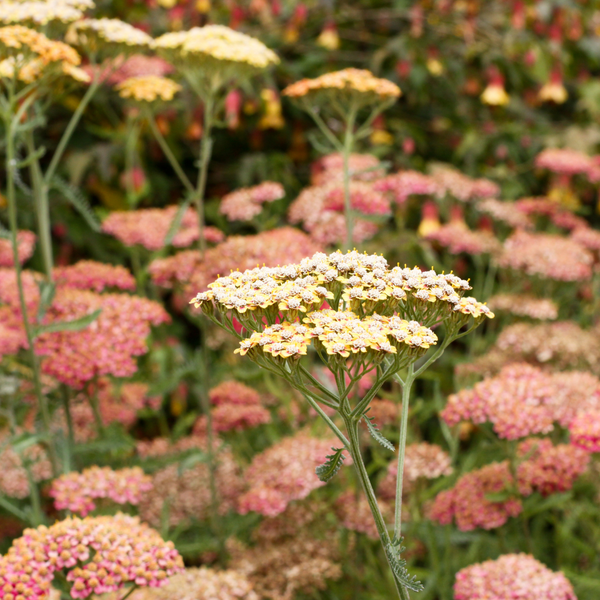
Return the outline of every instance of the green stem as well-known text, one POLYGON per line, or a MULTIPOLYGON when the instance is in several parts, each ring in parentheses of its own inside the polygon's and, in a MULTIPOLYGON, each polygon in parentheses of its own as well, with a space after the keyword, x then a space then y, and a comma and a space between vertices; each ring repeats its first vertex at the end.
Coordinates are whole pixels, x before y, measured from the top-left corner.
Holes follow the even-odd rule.
POLYGON ((97 376, 92 383, 94 387, 92 393, 88 395, 90 405, 92 409, 97 430, 102 437, 104 433, 104 425, 101 414, 99 406, 99 402, 98 395, 99 390, 97 376))
POLYGON ((213 93, 209 93, 205 96, 204 109, 204 126, 202 134, 199 163, 199 168, 195 199, 196 208, 198 216, 199 236, 199 248, 202 259, 206 249, 206 243, 204 230, 205 226, 204 203, 208 168, 212 152, 212 141, 211 134, 214 120, 215 100, 213 93))
POLYGON ((194 194, 194 187, 180 165, 169 146, 166 140, 160 131, 152 114, 148 106, 145 111, 145 115, 153 134, 165 156, 182 184, 190 194, 194 194))
MULTIPOLYGON (((50 415, 47 400, 43 392, 38 358, 35 353, 34 342, 34 337, 29 319, 22 279, 22 271, 18 255, 17 233, 18 229, 14 173, 16 161, 14 130, 15 123, 7 115, 6 122, 6 166, 8 210, 13 256, 21 313, 29 351, 33 374, 35 392, 39 410, 42 420, 44 431, 49 437, 51 428, 50 415)), ((54 447, 51 440, 48 444, 48 452, 54 475, 58 475, 58 463, 54 447)), ((12 96, 9 100, 10 106, 13 106, 12 96)))
POLYGON ((136 585, 133 585, 129 590, 120 600, 126 600, 138 587, 137 583, 136 585))
POLYGON ((400 426, 400 432, 398 452, 398 460, 395 503, 394 537, 399 540, 401 536, 402 503, 403 485, 404 461, 408 427, 408 419, 410 395, 412 386, 414 379, 414 364, 411 364, 408 369, 408 373, 406 377, 402 392, 402 410, 400 426))
POLYGON ((70 401, 68 387, 62 383, 61 388, 61 398, 67 426, 68 454, 70 460, 73 453, 73 449, 75 442, 74 429, 72 417, 70 407, 70 401))
POLYGON ((15 506, 5 497, 0 494, 0 506, 21 520, 26 522, 30 521, 26 513, 15 506))
MULTIPOLYGON (((39 239, 45 273, 49 281, 52 281, 53 275, 53 254, 50 223, 49 213, 48 190, 44 183, 43 177, 38 158, 34 158, 30 163, 29 168, 33 191, 37 221, 39 239)), ((26 142, 28 150, 30 156, 35 156, 36 151, 33 130, 30 129, 26 135, 26 142)))
MULTIPOLYGON (((357 473, 367 499, 387 559, 391 541, 384 519, 382 515, 365 465, 362 456, 360 445, 357 421, 344 416, 344 421, 349 438, 350 445, 349 450, 357 473)), ((399 596, 402 600, 410 600, 408 590, 398 583, 394 575, 394 580, 399 596)))
POLYGON ((346 225, 346 237, 344 247, 344 251, 348 251, 352 248, 353 240, 353 216, 351 203, 350 184, 350 171, 349 162, 354 142, 354 129, 357 111, 354 108, 350 110, 346 124, 343 149, 343 177, 344 199, 344 210, 346 225))
POLYGON ((100 71, 98 71, 83 97, 77 108, 74 112, 64 132, 54 153, 49 166, 44 176, 44 183, 47 189, 62 157, 69 141, 84 112, 100 84, 100 71))

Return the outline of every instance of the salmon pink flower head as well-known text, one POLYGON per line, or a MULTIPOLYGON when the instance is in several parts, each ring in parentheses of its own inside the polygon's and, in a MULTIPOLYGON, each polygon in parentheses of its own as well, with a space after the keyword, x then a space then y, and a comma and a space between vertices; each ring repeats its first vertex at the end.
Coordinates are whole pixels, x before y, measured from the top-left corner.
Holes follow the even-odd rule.
POLYGON ((454 587, 454 600, 481 600, 485 598, 494 598, 500 600, 519 598, 519 600, 577 600, 571 584, 561 572, 553 572, 532 556, 523 553, 502 555, 498 559, 472 565, 459 571, 456 576, 454 587))
POLYGON ((454 221, 443 225, 424 236, 427 240, 434 242, 452 254, 465 254, 476 256, 483 254, 487 254, 496 253, 501 247, 500 243, 494 235, 488 231, 474 231, 468 228, 464 221, 454 221))
POLYGON ((589 250, 599 252, 600 250, 600 231, 587 226, 585 227, 579 227, 574 230, 571 235, 572 239, 589 250))
POLYGON ((139 504, 142 495, 152 488, 151 478, 143 473, 141 467, 136 467, 114 470, 108 467, 93 466, 79 473, 73 472, 62 475, 52 482, 49 495, 54 498, 54 505, 57 510, 67 510, 83 517, 96 508, 96 500, 106 499, 118 504, 139 504))
POLYGON ((224 196, 221 201, 219 209, 220 213, 226 216, 229 221, 247 221, 251 220, 262 212, 264 203, 273 202, 282 198, 285 196, 285 191, 282 185, 276 182, 267 181, 255 186, 236 190, 224 196))
MULTIPOLYGON (((290 206, 288 215, 291 223, 300 224, 316 240, 325 244, 336 244, 345 236, 344 193, 342 182, 334 181, 318 186, 312 186, 305 188, 290 206)), ((379 227, 377 223, 361 219, 359 215, 386 215, 390 213, 390 202, 384 193, 376 190, 373 183, 364 181, 350 181, 350 202, 353 209, 358 213, 355 224, 357 229, 354 233, 354 241, 358 243, 375 234, 379 227)))
POLYGON ((209 390, 209 398, 212 404, 218 406, 223 404, 256 405, 260 404, 260 396, 255 390, 241 383, 234 380, 227 380, 214 387, 209 390))
POLYGON ((571 231, 581 228, 589 228, 587 221, 583 218, 579 217, 556 201, 545 197, 529 197, 517 200, 514 204, 517 209, 532 221, 534 217, 546 217, 557 227, 571 231))
POLYGON ((558 174, 574 175, 587 173, 595 167, 592 157, 578 151, 571 149, 548 148, 539 153, 535 159, 535 166, 540 169, 545 169, 558 174))
POLYGON ((397 204, 404 204, 411 196, 418 195, 434 196, 438 193, 438 185, 432 177, 417 171, 410 170, 406 170, 393 174, 389 175, 375 182, 373 187, 377 191, 390 193, 397 204))
MULTIPOLYGON (((253 404, 249 405, 224 403, 211 409, 212 426, 215 432, 220 433, 230 431, 241 431, 271 422, 271 415, 269 411, 259 404, 253 404)), ((207 432, 207 419, 205 415, 199 418, 194 427, 194 432, 199 434, 207 432)))
MULTIPOLYGON (((312 163, 311 168, 311 185, 316 186, 321 186, 334 181, 342 182, 343 178, 344 165, 343 164, 344 159, 342 153, 331 153, 312 163)), ((380 161, 376 156, 369 154, 363 154, 351 153, 349 156, 349 164, 350 176, 352 180, 365 181, 374 181, 380 179, 385 173, 384 169, 380 167, 380 161)))
POLYGON ((91 290, 98 292, 102 292, 107 288, 114 288, 131 291, 135 290, 135 280, 131 273, 123 266, 115 265, 89 260, 82 260, 72 265, 55 268, 53 273, 56 284, 61 287, 91 290))
MULTIPOLYGON (((105 220, 102 225, 103 232, 113 236, 120 240, 126 246, 140 245, 150 251, 155 251, 163 248, 169 231, 178 211, 179 207, 175 206, 160 208, 140 209, 133 211, 113 211, 105 220)), ((198 217, 195 209, 189 208, 183 215, 180 225, 171 242, 174 247, 181 248, 188 247, 197 240, 199 235, 198 217)), ((224 238, 223 232, 213 227, 206 227, 204 231, 206 239, 209 243, 220 243, 224 238)))
POLYGON ((442 198, 448 195, 462 202, 475 201, 482 198, 497 197, 500 192, 499 186, 490 180, 481 178, 477 179, 471 178, 450 166, 444 164, 440 164, 430 168, 430 175, 437 186, 437 197, 442 198))
MULTIPOLYGON (((169 525, 174 527, 180 524, 188 524, 193 521, 210 519, 212 512, 211 487, 207 484, 211 476, 207 462, 201 462, 182 471, 178 463, 172 463, 152 474, 152 489, 142 495, 139 505, 139 513, 142 519, 158 528, 167 518, 169 525)), ((219 514, 224 515, 235 508, 239 497, 245 489, 240 468, 235 461, 231 450, 223 446, 218 438, 214 443, 216 470, 214 474, 218 501, 219 514)), ((146 456, 166 456, 174 452, 207 451, 206 437, 196 436, 181 439, 177 445, 162 444, 143 449, 146 456)))
POLYGON ((589 452, 574 445, 566 444, 553 445, 552 441, 546 438, 530 438, 520 443, 517 448, 517 456, 522 459, 517 468, 517 478, 519 491, 523 496, 527 496, 536 491, 543 496, 548 496, 554 493, 567 491, 572 488, 576 479, 587 470, 590 460, 589 452))
POLYGON ((506 313, 521 317, 526 317, 537 320, 555 320, 558 316, 558 304, 549 298, 539 298, 526 294, 497 294, 489 299, 488 305, 493 311, 506 313))
MULTIPOLYGON (((17 233, 18 260, 21 265, 32 256, 35 248, 36 239, 36 235, 32 232, 26 230, 22 230, 17 233)), ((14 259, 11 240, 3 238, 0 241, 0 267, 11 268, 14 264, 14 259)))
POLYGON ((265 516, 274 517, 283 512, 290 502, 306 498, 313 490, 326 485, 315 473, 315 468, 325 462, 327 455, 331 454, 331 447, 337 443, 335 439, 317 439, 304 432, 299 432, 293 436, 285 438, 256 456, 244 474, 250 489, 238 499, 238 513, 243 514, 253 511, 265 516))
POLYGON ((14 540, 7 554, 0 557, 0 600, 13 600, 24 598, 40 599, 47 598, 52 580, 60 571, 66 576, 66 581, 72 584, 70 592, 73 598, 83 598, 123 589, 128 584, 146 587, 159 587, 166 584, 169 577, 183 571, 183 561, 172 542, 165 542, 156 531, 144 524, 137 518, 118 513, 117 515, 91 518, 68 518, 49 527, 40 526, 36 529, 26 529, 21 537, 14 540))
POLYGON ((29 481, 30 474, 34 482, 39 483, 52 477, 52 466, 45 451, 41 445, 35 444, 28 447, 21 453, 17 453, 11 446, 11 441, 6 432, 1 432, 0 437, 0 494, 19 499, 27 498, 31 493, 29 481))
POLYGON ((522 503, 519 497, 507 495, 506 499, 498 501, 493 501, 488 498, 489 494, 507 491, 514 486, 514 480, 509 468, 508 460, 490 464, 460 476, 454 487, 438 494, 429 509, 429 518, 443 525, 451 524, 454 519, 459 531, 469 531, 479 528, 490 530, 504 525, 510 517, 517 517, 522 512, 522 503))
POLYGON ((571 443, 576 446, 589 452, 596 453, 600 452, 600 406, 599 409, 594 411, 582 411, 579 415, 574 418, 569 427, 571 443))
POLYGON ((83 317, 100 309, 100 315, 91 325, 79 331, 61 331, 44 333, 37 338, 35 350, 37 354, 43 356, 42 369, 45 373, 79 390, 86 382, 98 376, 111 375, 118 377, 129 377, 137 371, 136 357, 147 352, 146 340, 151 330, 151 325, 155 326, 169 321, 169 316, 161 305, 148 299, 122 294, 97 294, 90 291, 64 288, 58 290, 52 305, 46 315, 45 322, 49 323, 69 321, 83 317))
POLYGON ((572 239, 553 234, 541 233, 530 233, 523 231, 517 231, 505 241, 503 250, 498 259, 498 263, 501 267, 519 271, 528 276, 532 276, 559 281, 574 282, 588 280, 592 275, 593 256, 587 249, 572 239))
POLYGON ((505 366, 498 375, 483 380, 470 389, 462 390, 448 398, 448 402, 440 415, 448 425, 455 425, 462 421, 470 421, 476 424, 491 422, 496 433, 501 438, 514 440, 534 434, 547 433, 553 429, 553 424, 556 420, 563 426, 568 426, 578 412, 598 406, 600 402, 600 380, 591 374, 577 372, 549 374, 536 367, 523 363, 518 363, 505 366))
POLYGON ((517 203, 500 200, 493 198, 485 198, 476 203, 476 207, 477 211, 484 213, 490 216, 493 220, 515 229, 532 229, 534 225, 532 220, 528 215, 518 208, 517 203))
MULTIPOLYGON (((595 372, 600 368, 600 339, 595 329, 584 329, 573 321, 559 321, 554 323, 516 323, 503 329, 491 349, 484 355, 472 363, 461 365, 459 370, 461 374, 475 373, 487 375, 496 373, 506 365, 517 362, 524 362, 543 367, 547 370, 570 369, 584 369, 595 372)), ((585 378, 583 371, 578 374, 585 378)))
POLYGON ((181 252, 169 258, 156 260, 151 263, 149 271, 155 284, 164 287, 181 286, 198 291, 204 291, 210 283, 220 275, 224 275, 235 269, 250 269, 259 265, 273 267, 286 262, 295 262, 318 251, 320 247, 305 234, 292 227, 284 227, 251 236, 231 236, 222 244, 206 251, 204 257, 197 251, 193 250, 181 252))

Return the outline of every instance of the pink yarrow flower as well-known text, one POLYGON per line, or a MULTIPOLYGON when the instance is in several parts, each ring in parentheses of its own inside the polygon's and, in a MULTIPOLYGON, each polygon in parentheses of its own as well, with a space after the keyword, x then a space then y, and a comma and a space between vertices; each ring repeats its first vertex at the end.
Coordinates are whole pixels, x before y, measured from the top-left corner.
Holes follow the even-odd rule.
POLYGON ((590 452, 595 453, 600 452, 600 409, 595 411, 583 412, 574 418, 569 427, 571 443, 576 446, 590 452))
POLYGON ((459 571, 456 576, 454 587, 454 600, 482 600, 488 598, 492 600, 577 600, 572 587, 570 583, 562 573, 555 573, 550 570, 532 556, 525 554, 506 554, 495 560, 491 560, 472 565, 459 571))
POLYGON ((93 466, 79 473, 73 472, 61 476, 53 481, 49 493, 54 499, 54 505, 57 510, 68 510, 83 517, 96 508, 96 499, 107 499, 118 504, 139 504, 142 495, 152 488, 151 478, 143 473, 141 468, 135 467, 116 470, 106 467, 93 466))
MULTIPOLYGON (((22 264, 32 256, 35 248, 36 240, 36 235, 32 232, 27 230, 17 231, 17 239, 18 259, 20 264, 22 264)), ((0 267, 13 267, 14 263, 14 257, 13 253, 12 242, 10 238, 2 238, 0 241, 0 267)))
POLYGON ((136 286, 135 279, 132 275, 125 267, 108 264, 90 260, 83 260, 71 265, 63 267, 58 267, 54 269, 54 278, 58 286, 79 289, 94 290, 92 291, 101 292, 108 288, 117 288, 123 290, 134 291, 136 286))

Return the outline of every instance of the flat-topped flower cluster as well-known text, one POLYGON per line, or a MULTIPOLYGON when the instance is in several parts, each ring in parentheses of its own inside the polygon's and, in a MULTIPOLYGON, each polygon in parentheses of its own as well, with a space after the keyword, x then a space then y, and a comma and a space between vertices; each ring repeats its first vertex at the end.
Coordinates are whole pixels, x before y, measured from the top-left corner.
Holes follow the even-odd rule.
POLYGON ((242 353, 257 345, 272 353, 274 344, 295 344, 296 351, 274 350, 280 355, 302 354, 312 339, 319 339, 330 353, 365 352, 370 348, 388 354, 398 349, 397 343, 414 348, 427 348, 436 342, 437 336, 428 328, 454 316, 458 322, 465 322, 468 316, 493 318, 493 313, 483 304, 472 298, 462 297, 464 291, 470 289, 469 283, 452 274, 438 274, 434 271, 396 267, 390 269, 382 256, 362 254, 353 251, 343 254, 338 251, 329 255, 318 253, 295 264, 272 268, 260 267, 242 272, 236 271, 209 284, 208 291, 200 293, 190 302, 211 316, 215 308, 225 316, 229 311, 245 328, 258 334, 242 342, 242 353), (332 310, 318 310, 327 302, 332 310), (342 341, 346 350, 334 350, 342 341))

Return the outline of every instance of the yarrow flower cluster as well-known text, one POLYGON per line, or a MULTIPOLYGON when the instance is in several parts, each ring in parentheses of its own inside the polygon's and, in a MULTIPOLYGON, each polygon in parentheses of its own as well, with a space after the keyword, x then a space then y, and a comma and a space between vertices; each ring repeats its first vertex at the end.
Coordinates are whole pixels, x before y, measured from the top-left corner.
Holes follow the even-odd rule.
POLYGON ((52 478, 52 466, 44 449, 38 444, 31 445, 20 454, 11 447, 10 440, 7 433, 3 432, 0 438, 0 493, 9 497, 23 499, 30 495, 29 473, 36 483, 52 478))
POLYGON ((481 600, 485 598, 506 600, 514 598, 521 600, 577 600, 571 584, 561 572, 555 573, 550 570, 532 556, 525 554, 506 554, 495 560, 491 560, 472 565, 459 571, 456 576, 456 581, 454 585, 454 600, 481 600))
POLYGON ((437 185, 437 196, 442 198, 447 194, 462 202, 467 202, 490 197, 497 197, 500 192, 499 186, 490 180, 482 178, 478 179, 473 179, 453 168, 447 165, 436 165, 430 172, 431 177, 437 185))
POLYGON ((18 79, 28 84, 40 79, 44 75, 53 76, 68 75, 79 81, 87 81, 89 78, 78 66, 82 60, 74 48, 62 42, 49 39, 44 34, 20 25, 10 25, 0 28, 0 76, 7 77, 13 77, 16 71, 18 79))
POLYGON ((346 350, 333 348, 341 341, 352 347, 351 353, 366 352, 367 348, 384 353, 395 353, 398 348, 427 348, 436 342, 436 335, 418 323, 426 320, 429 327, 442 318, 444 309, 460 318, 494 316, 487 307, 471 298, 462 298, 460 294, 469 287, 468 283, 451 274, 439 275, 433 271, 395 267, 390 270, 384 258, 376 255, 362 255, 355 251, 344 254, 338 251, 328 255, 319 253, 296 264, 273 268, 266 267, 233 272, 227 277, 220 278, 208 286, 209 290, 198 294, 191 303, 211 314, 215 307, 223 314, 229 312, 246 327, 255 331, 250 338, 241 341, 243 354, 255 346, 270 354, 294 356, 304 353, 313 338, 326 345, 327 352, 348 355, 346 350), (259 317, 264 316, 269 320, 276 319, 281 312, 290 322, 271 325, 265 332, 259 317), (339 310, 319 313, 312 310, 336 298, 339 310), (397 313, 412 318, 413 323, 393 315, 397 313), (359 341, 362 336, 367 341, 364 345, 359 341))
POLYGON ((495 221, 497 221, 515 229, 532 229, 534 225, 532 219, 519 208, 518 203, 498 200, 494 198, 485 198, 476 203, 477 210, 488 215, 495 221))
POLYGON ((555 320, 558 316, 558 306, 554 301, 548 298, 537 298, 533 296, 525 294, 497 294, 489 299, 488 304, 491 309, 498 312, 503 312, 522 317, 526 317, 537 320, 555 320))
POLYGON ((43 1, 21 1, 4 1, 0 6, 0 22, 8 24, 25 24, 37 26, 44 26, 50 23, 57 23, 67 24, 82 18, 83 14, 82 9, 92 7, 94 3, 90 2, 87 6, 77 6, 76 3, 67 2, 63 0, 43 1))
POLYGON ((114 288, 131 291, 136 289, 135 279, 132 275, 125 267, 117 265, 112 265, 100 262, 89 260, 82 260, 72 265, 61 267, 56 267, 53 272, 55 282, 61 287, 90 290, 100 293, 107 288, 114 288))
POLYGON ((524 460, 517 466, 517 481, 519 491, 523 496, 527 496, 536 491, 545 496, 571 489, 576 479, 587 470, 590 460, 588 451, 570 444, 559 444, 554 446, 551 440, 544 438, 530 438, 520 443, 517 448, 517 456, 524 460))
POLYGON ((438 494, 429 509, 429 518, 443 525, 450 524, 454 518, 460 531, 469 531, 479 528, 490 530, 504 525, 510 517, 518 516, 522 510, 522 501, 516 496, 508 496, 505 500, 495 501, 488 499, 487 495, 506 491, 514 486, 514 480, 511 474, 508 461, 492 463, 481 468, 462 475, 453 487, 438 494))
MULTIPOLYGON (((320 186, 328 184, 334 181, 340 182, 343 180, 344 166, 343 154, 336 152, 324 156, 311 164, 311 185, 316 186, 320 186)), ((350 179, 358 181, 375 181, 383 177, 385 173, 384 169, 380 166, 380 161, 376 156, 369 154, 350 153, 348 158, 350 179)))
POLYGON ((169 577, 183 570, 183 561, 171 542, 164 542, 157 532, 135 518, 120 513, 116 515, 91 518, 68 518, 49 527, 41 526, 36 529, 26 529, 21 537, 16 539, 6 555, 0 557, 0 598, 4 600, 15 600, 23 598, 42 599, 48 596, 52 580, 58 572, 65 572, 67 582, 72 584, 70 592, 73 598, 86 598, 93 594, 101 594, 122 589, 128 582, 140 586, 159 587, 165 584, 169 577))
MULTIPOLYGON (((258 393, 244 385, 234 381, 226 381, 209 391, 209 398, 212 404, 217 405, 211 408, 212 426, 215 432, 239 431, 267 423, 271 421, 271 413, 261 405, 258 393)), ((207 429, 207 417, 204 415, 198 419, 194 427, 194 433, 205 435, 207 429)))
POLYGON ((207 25, 203 27, 195 27, 188 31, 177 32, 164 34, 155 40, 154 48, 170 62, 184 69, 195 69, 207 71, 221 71, 226 80, 236 75, 245 74, 264 69, 279 62, 277 55, 258 40, 254 38, 221 25, 207 25))
POLYGON ((302 431, 294 436, 285 438, 256 456, 244 474, 250 489, 238 499, 238 513, 243 514, 253 511, 268 517, 273 517, 283 513, 290 502, 307 497, 312 491, 326 484, 315 475, 315 468, 326 460, 326 456, 331 453, 331 448, 336 442, 332 439, 319 439, 311 437, 302 431))
MULTIPOLYGON (((207 462, 202 462, 180 472, 179 464, 171 464, 155 472, 152 476, 152 489, 142 495, 139 505, 139 513, 142 519, 157 527, 166 521, 173 527, 178 525, 208 518, 211 513, 212 500, 210 487, 207 483, 211 476, 207 462)), ((240 471, 230 450, 222 447, 218 439, 214 443, 216 469, 214 474, 217 493, 219 514, 223 515, 236 507, 238 499, 244 490, 244 483, 240 471)), ((143 450, 144 456, 164 456, 176 451, 207 451, 206 437, 193 436, 182 440, 173 446, 162 443, 143 450)))
POLYGON ((595 453, 600 452, 600 406, 598 410, 590 411, 583 411, 572 420, 569 426, 570 438, 572 444, 589 452, 595 453))
POLYGON ((91 291, 65 288, 58 290, 53 303, 46 315, 45 322, 49 323, 69 321, 83 317, 99 309, 101 313, 95 322, 81 331, 60 331, 41 334, 36 341, 35 353, 44 357, 42 363, 42 371, 78 390, 87 382, 99 376, 111 374, 116 377, 129 377, 137 371, 136 357, 147 352, 146 339, 150 333, 150 326, 168 322, 170 318, 161 305, 148 299, 124 294, 97 294, 91 291))
POLYGON ((67 510, 84 517, 96 508, 96 499, 107 499, 118 504, 139 504, 142 495, 152 488, 151 478, 143 473, 142 469, 138 467, 127 468, 116 470, 106 467, 93 466, 79 473, 73 472, 62 475, 53 481, 49 493, 54 499, 54 505, 57 510, 67 510))
MULTIPOLYGON (((22 264, 32 256, 35 248, 36 236, 33 232, 24 230, 17 232, 17 237, 18 259, 20 264, 22 264)), ((14 264, 14 259, 12 247, 12 243, 10 239, 0 239, 0 267, 11 268, 14 264)))
POLYGON ((440 246, 448 250, 451 254, 459 254, 463 253, 473 255, 489 254, 494 253, 500 249, 500 244, 495 236, 490 231, 474 231, 468 228, 467 224, 461 220, 456 220, 444 225, 443 225, 424 236, 427 240, 435 242, 440 246))
POLYGON ((518 200, 515 203, 516 208, 522 213, 530 219, 537 216, 546 217, 555 225, 560 228, 568 230, 574 230, 580 228, 589 228, 588 224, 586 220, 573 214, 570 210, 565 209, 559 202, 545 197, 531 197, 518 200))
POLYGON ((464 420, 479 424, 488 421, 492 423, 494 430, 499 437, 513 440, 535 434, 551 432, 555 420, 563 426, 568 426, 578 412, 595 408, 600 405, 600 380, 589 373, 578 372, 549 374, 531 365, 521 363, 505 366, 497 376, 486 379, 475 385, 473 389, 466 389, 450 396, 447 405, 439 415, 450 425, 455 425, 464 420))
POLYGON ((339 71, 328 73, 314 79, 305 79, 294 83, 284 89, 283 95, 296 99, 305 99, 313 103, 327 103, 332 99, 340 100, 345 103, 349 101, 354 103, 358 106, 366 106, 397 98, 401 95, 401 89, 389 80, 377 78, 368 70, 350 68, 339 71))
POLYGON ((530 324, 526 323, 516 323, 503 329, 489 352, 470 364, 461 365, 460 371, 465 374, 470 372, 488 374, 495 373, 508 364, 523 361, 553 369, 587 369, 594 372, 600 368, 600 342, 597 331, 584 329, 572 321, 560 321, 553 323, 530 324))
POLYGON ((193 290, 206 290, 208 285, 218 276, 235 268, 242 269, 251 268, 259 264, 274 267, 284 261, 300 261, 304 256, 315 253, 319 248, 307 235, 292 227, 284 227, 251 236, 232 236, 215 248, 208 248, 203 259, 198 251, 186 251, 165 259, 159 259, 152 262, 149 270, 155 284, 164 287, 170 287, 177 284, 193 290))
POLYGON ((240 189, 223 196, 219 209, 220 213, 226 216, 229 221, 248 221, 259 215, 262 211, 262 205, 267 202, 272 202, 280 199, 285 196, 285 191, 282 185, 276 182, 266 181, 256 186, 240 189))
POLYGON ((377 191, 386 192, 390 193, 396 203, 402 205, 413 195, 422 195, 431 196, 439 194, 439 188, 437 182, 431 177, 417 171, 409 170, 405 170, 382 178, 375 182, 373 187, 377 191))
MULTIPOLYGON (((304 189, 290 206, 288 216, 291 224, 302 224, 303 228, 319 243, 329 245, 338 243, 344 238, 346 230, 346 218, 343 213, 344 207, 344 192, 341 182, 334 181, 320 186, 311 186, 304 189)), ((386 215, 390 213, 390 203, 385 194, 376 190, 372 183, 360 181, 351 181, 349 188, 351 206, 353 210, 364 215, 386 215)), ((358 243, 372 237, 378 230, 380 226, 377 222, 367 220, 357 216, 354 220, 353 240, 358 243)))
POLYGON ((502 252, 498 259, 498 264, 502 267, 521 271, 526 275, 561 281, 575 282, 589 279, 592 274, 593 257, 589 251, 572 239, 557 235, 541 233, 530 233, 523 231, 517 231, 510 237, 506 241, 502 252))
POLYGON ((570 175, 585 174, 595 170, 596 166, 592 158, 584 153, 568 148, 561 149, 557 148, 547 148, 538 154, 535 159, 535 167, 542 169, 546 169, 554 173, 570 175))
POLYGON ((141 75, 126 79, 116 85, 116 89, 119 93, 120 97, 134 100, 138 102, 147 103, 155 102, 157 100, 170 101, 181 88, 179 84, 168 78, 156 75, 141 75))
POLYGON ((143 31, 118 19, 103 18, 99 19, 88 19, 80 20, 71 24, 64 39, 69 43, 79 47, 85 48, 88 53, 107 52, 111 54, 129 53, 153 47, 153 39, 143 31))
POLYGON ((220 570, 204 567, 192 567, 172 577, 164 587, 158 588, 149 588, 137 590, 132 594, 132 600, 171 600, 175 596, 180 600, 208 600, 213 598, 220 600, 259 600, 259 596, 255 592, 252 584, 243 573, 232 569, 220 570))
MULTIPOLYGON (((424 442, 407 445, 405 449, 403 482, 405 489, 409 490, 418 479, 437 479, 438 477, 451 475, 453 471, 450 456, 440 446, 424 442)), ((388 467, 386 475, 379 484, 378 491, 383 498, 393 500, 396 494, 397 464, 394 460, 388 467)))
MULTIPOLYGON (((165 245, 167 236, 178 211, 177 205, 160 209, 156 208, 140 209, 133 211, 112 211, 102 224, 102 231, 117 238, 126 246, 132 246, 139 245, 151 251, 161 250, 165 245)), ((183 215, 179 227, 171 241, 173 246, 180 248, 189 246, 197 240, 199 235, 198 218, 196 211, 190 207, 183 215)), ((204 233, 206 240, 210 243, 218 243, 224 240, 224 234, 219 230, 213 227, 204 227, 204 233)))

